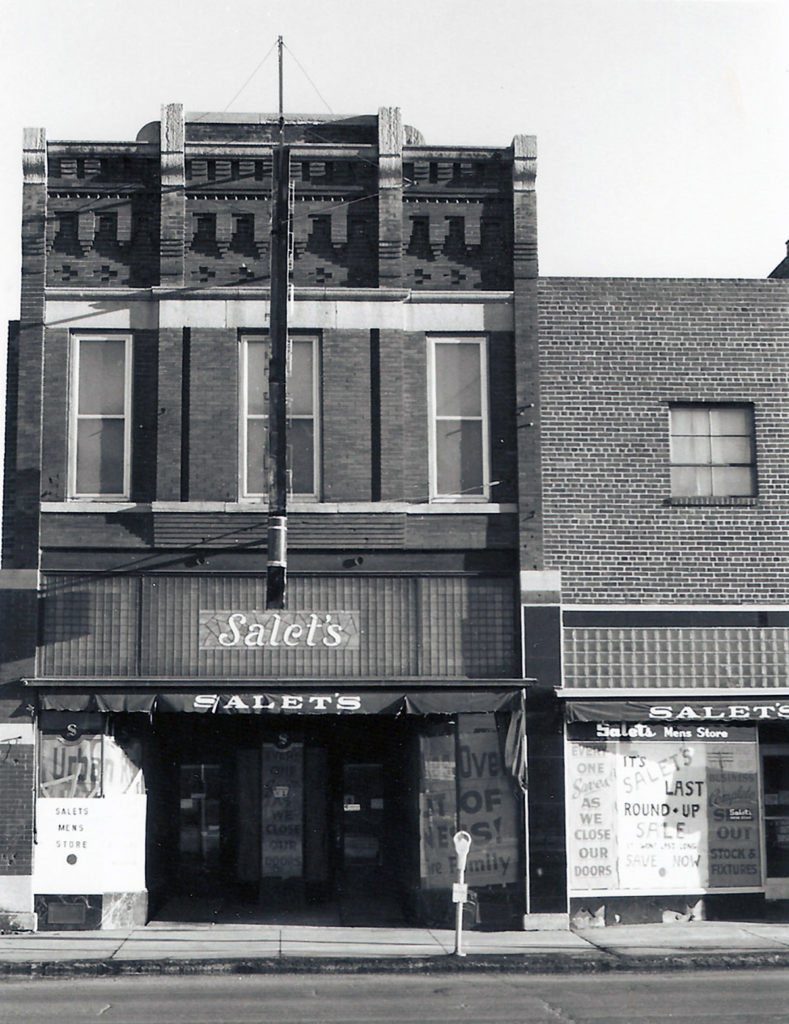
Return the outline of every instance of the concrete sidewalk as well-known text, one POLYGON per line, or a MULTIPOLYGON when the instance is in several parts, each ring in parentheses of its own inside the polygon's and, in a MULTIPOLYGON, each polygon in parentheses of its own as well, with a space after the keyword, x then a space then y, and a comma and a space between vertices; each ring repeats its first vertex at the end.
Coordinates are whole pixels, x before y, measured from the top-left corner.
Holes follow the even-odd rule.
POLYGON ((568 930, 503 932, 465 931, 463 937, 464 958, 454 956, 454 931, 413 928, 328 927, 262 924, 181 924, 158 922, 126 931, 37 932, 0 935, 0 976, 116 975, 178 973, 273 973, 319 971, 342 972, 494 970, 503 972, 562 973, 600 971, 690 969, 733 967, 789 967, 789 924, 694 922, 680 924, 619 926, 575 932, 568 930))

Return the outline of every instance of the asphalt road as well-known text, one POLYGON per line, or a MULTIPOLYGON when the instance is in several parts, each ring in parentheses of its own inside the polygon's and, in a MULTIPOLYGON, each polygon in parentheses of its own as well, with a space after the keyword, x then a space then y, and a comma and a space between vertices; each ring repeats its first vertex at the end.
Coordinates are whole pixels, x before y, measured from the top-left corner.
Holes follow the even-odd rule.
POLYGON ((563 975, 373 975, 184 976, 95 979, 4 980, 0 982, 0 1023, 5 1024, 80 1024, 87 1021, 114 1024, 246 1024, 250 1022, 314 1024, 449 1024, 456 1021, 471 1024, 580 1024, 610 1022, 645 1024, 710 1021, 716 1024, 789 1022, 789 970, 563 975))

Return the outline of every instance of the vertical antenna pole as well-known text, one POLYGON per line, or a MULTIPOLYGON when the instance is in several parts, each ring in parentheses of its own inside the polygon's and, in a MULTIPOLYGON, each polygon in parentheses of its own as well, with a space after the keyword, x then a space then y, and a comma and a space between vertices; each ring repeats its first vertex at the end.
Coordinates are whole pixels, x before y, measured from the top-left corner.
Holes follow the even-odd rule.
POLYGON ((279 62, 279 142, 273 154, 273 172, 270 309, 269 414, 267 478, 268 512, 266 596, 267 608, 285 608, 287 565, 287 434, 286 399, 288 264, 289 196, 289 151, 284 143, 284 124, 282 78, 282 36, 278 38, 279 62))

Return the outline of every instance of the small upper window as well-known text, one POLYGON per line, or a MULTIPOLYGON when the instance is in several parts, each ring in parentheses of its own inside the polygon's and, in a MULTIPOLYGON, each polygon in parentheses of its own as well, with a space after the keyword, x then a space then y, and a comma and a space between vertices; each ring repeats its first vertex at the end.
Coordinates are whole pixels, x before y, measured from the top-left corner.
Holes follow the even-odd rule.
POLYGON ((72 400, 69 492, 72 497, 129 498, 130 487, 131 338, 127 336, 85 336, 73 338, 72 361, 72 400))
POLYGON ((673 497, 725 497, 754 496, 756 492, 756 473, 753 408, 750 404, 694 404, 673 404, 670 409, 671 455, 671 491, 673 497))
POLYGON ((429 392, 431 417, 430 434, 430 449, 431 497, 439 499, 469 500, 487 500, 489 493, 487 366, 487 346, 485 337, 431 338, 429 366, 430 381, 429 392))

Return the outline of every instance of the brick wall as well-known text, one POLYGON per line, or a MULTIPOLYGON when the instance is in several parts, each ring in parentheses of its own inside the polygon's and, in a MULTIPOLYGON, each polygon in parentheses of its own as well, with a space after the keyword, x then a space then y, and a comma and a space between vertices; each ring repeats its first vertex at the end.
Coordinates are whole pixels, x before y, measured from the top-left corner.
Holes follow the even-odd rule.
MULTIPOLYGON (((32 874, 33 826, 33 795, 35 775, 34 764, 34 747, 29 723, 19 726, 12 724, 0 727, 0 876, 23 876, 32 874)), ((3 713, 5 708, 0 706, 0 721, 7 717, 3 713)))
POLYGON ((188 475, 188 500, 236 501, 238 496, 238 463, 239 459, 238 428, 239 395, 238 372, 239 359, 237 334, 235 330, 192 329, 190 347, 188 475))
POLYGON ((563 598, 568 602, 786 603, 789 599, 789 506, 786 499, 786 469, 789 455, 789 283, 778 281, 556 279, 539 282, 540 352, 546 568, 562 570, 563 598), (668 406, 673 401, 754 402, 759 490, 755 503, 733 506, 678 506, 670 504, 668 406))

